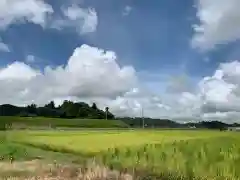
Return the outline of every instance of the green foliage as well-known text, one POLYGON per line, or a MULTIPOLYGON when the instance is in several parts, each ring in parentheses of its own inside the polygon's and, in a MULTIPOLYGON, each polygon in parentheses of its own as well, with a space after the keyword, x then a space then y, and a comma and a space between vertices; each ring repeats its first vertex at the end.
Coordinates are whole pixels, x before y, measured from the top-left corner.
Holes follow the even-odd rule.
POLYGON ((30 114, 37 114, 37 108, 36 104, 30 104, 32 105, 28 105, 26 108, 26 111, 30 114))
POLYGON ((51 109, 55 109, 55 105, 54 101, 49 102, 51 103, 45 105, 44 107, 47 108, 51 109))
POLYGON ((49 127, 50 124, 52 126, 50 127, 58 128, 62 127, 79 128, 126 128, 129 126, 128 125, 118 120, 112 120, 106 121, 108 120, 94 119, 68 119, 54 118, 34 117, 35 118, 27 117, 0 117, 0 125, 4 123, 5 122, 12 125, 13 128, 24 127, 22 128, 40 127, 38 128, 45 127, 49 127))
POLYGON ((6 123, 2 121, 0 121, 0 131, 2 131, 6 130, 6 123))
POLYGON ((63 114, 64 113, 58 110, 46 107, 39 107, 37 110, 37 114, 38 116, 49 117, 56 117, 54 118, 61 117, 63 114))
POLYGON ((91 152, 97 162, 122 171, 124 169, 130 173, 138 175, 140 174, 143 178, 154 179, 225 179, 236 180, 240 178, 240 172, 238 168, 240 167, 240 136, 238 133, 214 131, 108 131, 59 132, 49 131, 41 132, 31 131, 22 133, 18 132, 12 137, 19 143, 26 143, 31 144, 42 149, 66 153, 84 155, 84 152, 91 152), (15 138, 17 135, 18 139, 15 138))
MULTIPOLYGON (((109 107, 106 107, 102 110, 97 107, 96 103, 93 103, 91 107, 87 103, 81 102, 74 103, 74 102, 65 100, 59 107, 55 107, 55 105, 53 101, 47 104, 43 107, 38 107, 34 104, 29 105, 26 107, 19 107, 7 104, 3 105, 0 105, 0 116, 10 116, 33 117, 37 117, 35 116, 54 118, 65 118, 96 119, 107 119, 105 118, 112 120, 116 117, 110 112, 109 107)), ((216 121, 206 122, 192 123, 182 124, 166 119, 161 119, 145 118, 147 117, 141 118, 138 117, 134 118, 124 117, 126 118, 117 118, 132 127, 143 127, 143 121, 146 128, 185 128, 194 127, 198 128, 217 129, 222 131, 227 129, 228 127, 239 126, 240 128, 240 124, 234 123, 236 124, 228 124, 216 121)))
POLYGON ((93 103, 92 105, 92 109, 98 110, 96 109, 98 109, 96 103, 93 103))
MULTIPOLYGON (((43 107, 38 107, 34 104, 29 105, 26 107, 19 107, 11 105, 6 104, 4 105, 0 105, 0 116, 12 116, 31 117, 39 116, 48 117, 52 117, 57 118, 55 117, 64 118, 76 118, 97 119, 105 119, 106 113, 102 110, 98 109, 97 105, 94 102, 91 107, 87 104, 83 102, 73 103, 75 102, 67 101, 68 100, 64 101, 62 105, 56 108, 54 102, 52 101, 48 104, 47 104, 43 107)), ((107 113, 108 115, 108 119, 114 119, 114 115, 112 113, 108 111, 107 113)))
POLYGON ((142 127, 144 122, 146 128, 160 128, 158 127, 165 128, 186 128, 188 129, 194 127, 192 128, 205 129, 210 129, 221 130, 221 131, 225 130, 229 127, 240 127, 240 124, 237 123, 229 124, 217 121, 207 121, 192 123, 186 123, 182 124, 171 120, 165 119, 158 119, 143 117, 129 118, 131 117, 124 117, 122 118, 117 118, 120 120, 128 124, 130 124, 128 125, 135 128, 138 127, 142 127))
POLYGON ((144 171, 149 175, 154 174, 160 178, 163 177, 172 176, 174 180, 181 176, 184 179, 229 179, 236 180, 240 178, 240 172, 238 168, 240 167, 240 136, 238 139, 229 137, 217 138, 196 140, 192 140, 159 144, 148 144, 138 147, 110 149, 97 155, 98 161, 118 169, 125 168, 129 170, 135 169, 135 171, 144 171))
POLYGON ((23 161, 30 160, 43 159, 49 162, 56 161, 54 160, 60 161, 65 163, 68 162, 77 162, 82 163, 84 159, 83 157, 79 158, 79 155, 67 154, 66 153, 49 151, 38 148, 27 146, 22 144, 18 144, 10 141, 6 141, 6 138, 3 140, 3 134, 0 134, 0 162, 2 161, 6 161, 10 162, 11 158, 15 161, 23 161))
MULTIPOLYGON (((0 120, 0 131, 4 131, 8 129, 11 125, 12 124, 5 119, 1 119, 3 120, 0 120)), ((1 140, 1 135, 0 138, 1 140)))
POLYGON ((15 116, 21 113, 21 110, 22 112, 24 108, 19 107, 8 104, 3 104, 5 105, 1 105, 0 108, 0 115, 3 116, 1 115, 8 116, 15 116))

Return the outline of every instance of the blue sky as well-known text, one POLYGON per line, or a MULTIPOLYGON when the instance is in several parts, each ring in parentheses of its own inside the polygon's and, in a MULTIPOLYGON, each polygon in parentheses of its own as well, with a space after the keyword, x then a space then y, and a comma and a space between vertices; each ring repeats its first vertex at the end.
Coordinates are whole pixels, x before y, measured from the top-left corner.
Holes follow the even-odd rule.
MULTIPOLYGON (((1 36, 5 43, 9 45, 12 51, 9 53, 0 53, 6 63, 16 60, 23 60, 28 54, 32 54, 54 65, 64 64, 77 46, 81 46, 83 44, 87 44, 107 50, 111 50, 117 53, 120 64, 132 64, 138 71, 163 72, 174 71, 170 73, 181 71, 181 67, 185 66, 184 71, 194 76, 200 76, 213 70, 209 66, 214 65, 215 60, 214 58, 218 53, 212 57, 211 61, 207 66, 203 60, 206 55, 200 53, 195 49, 192 48, 190 43, 193 34, 192 25, 196 20, 196 9, 192 7, 194 5, 192 0, 181 2, 177 0, 163 1, 114 1, 106 0, 101 2, 94 0, 83 3, 83 6, 95 8, 98 14, 99 23, 95 32, 80 36, 73 30, 68 30, 59 32, 54 30, 43 30, 41 26, 30 24, 13 25, 5 31, 1 32, 1 36), (121 15, 126 5, 133 7, 128 16, 121 15), (202 65, 201 69, 197 68, 202 65)), ((54 1, 58 4, 52 4, 57 10, 60 5, 61 1, 54 1)))
MULTIPOLYGON (((95 83, 79 71, 87 63, 93 63, 94 71, 99 71, 111 74, 110 67, 118 66, 116 74, 125 74, 118 77, 120 82, 123 75, 126 79, 124 81, 128 82, 127 78, 136 79, 138 86, 144 89, 133 92, 146 91, 160 98, 159 103, 164 104, 166 97, 173 97, 178 96, 181 100, 188 93, 187 97, 191 102, 191 109, 195 102, 201 108, 203 101, 199 104, 199 97, 207 97, 207 94, 200 94, 205 87, 200 87, 199 83, 208 77, 214 79, 218 70, 226 74, 228 65, 238 61, 240 55, 239 46, 239 37, 240 27, 238 11, 235 7, 240 3, 236 0, 232 0, 227 4, 223 1, 214 0, 210 2, 206 0, 186 0, 182 1, 176 0, 147 1, 143 0, 104 0, 100 1, 94 0, 73 0, 69 1, 61 0, 56 1, 44 0, 25 0, 20 4, 12 0, 0 2, 0 62, 2 77, 16 77, 12 74, 18 72, 23 74, 27 72, 25 77, 35 76, 39 73, 49 79, 48 75, 45 71, 46 67, 51 67, 50 70, 57 80, 60 76, 55 68, 63 68, 64 74, 71 65, 70 60, 78 68, 77 77, 86 78, 84 82, 95 83), (109 65, 107 69, 104 64, 104 58, 109 60, 114 59, 114 64, 109 65), (100 54, 100 50, 116 53, 116 59, 111 55, 100 54), (87 54, 82 49, 83 45, 87 45, 87 54), (175 90, 167 93, 169 86, 175 90), (8 13, 8 7, 13 13, 8 13), (102 59, 100 64, 97 59, 102 59), (31 8, 25 8, 31 5, 31 8), (71 57, 73 55, 79 58, 71 57)), ((81 93, 89 84, 82 84, 80 89, 76 90, 77 84, 71 84, 71 90, 65 90, 63 94, 50 97, 58 99, 65 97, 81 99, 86 99, 81 93)), ((115 89, 110 94, 118 93, 124 94, 137 84, 134 80, 115 89)), ((104 99, 99 103, 105 105, 109 103, 104 94, 100 99, 104 99)), ((27 84, 23 92, 32 90, 30 89, 36 86, 27 84)), ((113 106, 121 101, 120 97, 116 94, 113 106)), ((172 98, 166 100, 164 107, 171 106, 172 98)), ((137 107, 141 100, 135 99, 133 104, 137 107)), ((60 84, 54 81, 45 84, 60 84)), ((25 101, 39 101, 29 98, 25 101)), ((3 99, 3 103, 13 100, 3 99)), ((42 95, 45 102, 48 96, 42 95)), ((225 79, 220 79, 228 85, 225 79)), ((20 100, 16 102, 21 104, 20 100)))
MULTIPOLYGON (((40 68, 49 64, 53 66, 58 65, 65 64, 75 48, 83 44, 87 44, 116 52, 119 58, 118 63, 122 65, 130 64, 134 66, 138 72, 147 71, 150 73, 179 74, 185 73, 196 78, 212 74, 220 62, 224 62, 230 59, 235 59, 239 57, 240 53, 234 53, 232 49, 232 44, 225 46, 218 50, 203 53, 191 47, 191 39, 193 35, 193 30, 192 25, 198 21, 196 17, 196 8, 194 8, 194 0, 189 0, 181 1, 176 0, 148 1, 141 0, 137 1, 119 1, 105 0, 100 2, 95 0, 85 2, 81 3, 82 7, 91 7, 96 9, 99 21, 96 31, 91 33, 80 36, 72 29, 59 32, 52 29, 44 30, 41 26, 34 24, 27 24, 13 25, 5 31, 1 32, 1 36, 4 42, 8 44, 11 49, 10 53, 1 52, 2 61, 2 65, 18 60, 20 61, 25 59, 27 55, 32 54, 43 61, 36 62, 40 68), (132 10, 127 16, 123 16, 123 11, 126 6, 130 6, 132 10), (206 63, 205 59, 210 59, 206 63)), ((58 11, 61 6, 63 1, 56 1, 52 4, 50 0, 49 3, 58 11)))

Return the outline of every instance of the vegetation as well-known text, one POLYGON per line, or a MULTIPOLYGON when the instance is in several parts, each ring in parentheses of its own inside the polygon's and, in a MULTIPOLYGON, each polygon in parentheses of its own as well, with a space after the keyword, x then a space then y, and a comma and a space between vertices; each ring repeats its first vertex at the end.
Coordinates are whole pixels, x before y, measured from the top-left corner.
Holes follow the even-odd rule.
POLYGON ((42 159, 53 162, 55 160, 66 163, 72 163, 85 164, 90 160, 105 168, 114 169, 133 175, 134 178, 139 177, 143 179, 227 179, 233 180, 240 179, 240 171, 236 168, 240 167, 240 135, 236 132, 232 132, 210 131, 205 129, 213 129, 224 130, 229 127, 238 126, 240 124, 227 124, 216 121, 181 124, 167 119, 137 118, 119 118, 115 121, 115 116, 110 112, 107 106, 104 111, 99 109, 94 102, 91 107, 85 103, 74 103, 70 101, 64 101, 64 103, 57 108, 53 101, 42 107, 38 107, 34 104, 24 107, 19 107, 11 105, 0 105, 0 130, 7 130, 11 127, 12 131, 0 132, 0 160, 12 162, 35 159, 42 159), (188 129, 188 131, 180 130, 167 130, 163 131, 153 130, 149 128, 173 128, 188 129), (121 128, 137 128, 145 126, 146 130, 120 129, 121 128), (15 129, 36 129, 40 128, 44 131, 36 131, 30 130, 20 131, 15 129), (99 131, 99 128, 116 128, 120 130, 105 130, 99 131), (98 130, 94 129, 88 131, 84 130, 79 131, 79 128, 98 128, 98 130), (46 129, 57 129, 62 131, 46 131, 46 129), (192 130, 189 128, 200 128, 201 130, 192 130))
POLYGON ((193 128, 208 129, 212 129, 225 130, 229 127, 240 127, 240 124, 237 123, 229 124, 217 121, 204 121, 192 123, 179 123, 171 120, 165 119, 160 119, 148 118, 144 117, 144 118, 137 117, 135 118, 126 117, 122 118, 118 118, 118 120, 120 120, 128 124, 132 127, 135 128, 143 127, 143 121, 144 123, 145 128, 186 128, 190 128, 195 127, 193 128))
POLYGON ((154 179, 154 178, 161 179, 228 179, 235 180, 240 178, 240 173, 238 167, 240 167, 240 135, 236 132, 204 131, 166 131, 137 130, 131 131, 96 131, 83 131, 79 132, 75 131, 64 132, 44 131, 19 131, 9 132, 8 138, 11 143, 26 147, 38 149, 42 151, 66 154, 77 157, 94 158, 97 163, 108 166, 111 169, 117 169, 143 178, 154 179))
POLYGON ((215 138, 209 139, 193 140, 167 143, 150 145, 148 144, 136 148, 112 149, 98 156, 100 162, 103 162, 109 166, 120 169, 124 167, 128 169, 133 169, 136 171, 142 170, 159 177, 159 179, 166 177, 172 179, 216 179, 214 178, 223 179, 240 179, 240 173, 238 167, 240 167, 240 158, 239 154, 240 148, 239 143, 240 141, 234 138, 215 138), (224 146, 222 142, 224 139, 224 146))
POLYGON ((217 137, 229 134, 230 132, 223 133, 216 131, 190 131, 174 130, 170 131, 138 130, 131 130, 127 131, 123 129, 123 130, 107 130, 98 131, 100 130, 66 131, 18 131, 12 134, 11 138, 18 142, 22 142, 34 145, 43 145, 48 146, 54 148, 54 147, 71 151, 79 152, 88 154, 89 153, 95 153, 106 150, 109 148, 121 147, 130 146, 137 146, 147 144, 156 144, 164 142, 168 142, 180 140, 184 140, 200 138, 210 138, 217 137))
POLYGON ((114 119, 114 115, 109 111, 109 108, 106 108, 106 111, 100 110, 94 102, 92 106, 90 106, 83 102, 73 103, 75 102, 68 101, 64 101, 63 104, 58 107, 54 107, 56 106, 52 100, 49 104, 47 104, 43 107, 38 107, 34 104, 29 105, 25 107, 19 107, 8 104, 1 105, 0 108, 0 116, 19 116, 28 117, 28 116, 32 117, 39 116, 43 117, 62 118, 76 118, 97 119, 105 119, 107 115, 108 119, 114 119))
POLYGON ((126 128, 129 126, 128 125, 121 121, 117 120, 111 120, 91 119, 68 119, 54 118, 34 117, 35 118, 27 117, 0 117, 0 124, 4 125, 7 124, 13 129, 39 129, 60 128, 109 128, 126 128))
POLYGON ((184 124, 176 122, 166 119, 156 119, 143 117, 139 117, 133 118, 127 117, 117 118, 111 113, 109 108, 107 107, 103 110, 99 109, 95 102, 90 106, 83 102, 79 102, 75 103, 70 101, 64 101, 62 105, 56 107, 53 101, 42 107, 38 107, 34 104, 29 105, 25 107, 19 107, 8 104, 0 105, 0 116, 4 116, 0 120, 0 130, 4 130, 6 123, 9 127, 12 122, 17 123, 16 121, 21 120, 21 123, 27 123, 24 125, 34 125, 38 126, 40 125, 49 126, 50 124, 54 127, 55 126, 78 127, 93 127, 99 128, 114 127, 128 127, 137 128, 141 127, 150 128, 187 128, 191 127, 213 129, 225 130, 227 127, 240 126, 238 123, 232 124, 228 124, 216 121, 205 122, 189 123, 184 124), (87 122, 86 121, 76 122, 82 119, 88 119, 86 120, 95 119, 104 119, 111 120, 118 119, 118 122, 101 122, 96 120, 87 122), (36 121, 29 120, 28 118, 25 120, 16 118, 18 117, 34 117, 36 121), (68 119, 76 119, 76 121, 71 121, 68 119), (6 118, 6 116, 11 116, 11 118, 6 118), (56 117, 56 120, 51 119, 56 117))
POLYGON ((6 123, 3 119, 1 122, 0 120, 0 131, 6 130, 6 123))

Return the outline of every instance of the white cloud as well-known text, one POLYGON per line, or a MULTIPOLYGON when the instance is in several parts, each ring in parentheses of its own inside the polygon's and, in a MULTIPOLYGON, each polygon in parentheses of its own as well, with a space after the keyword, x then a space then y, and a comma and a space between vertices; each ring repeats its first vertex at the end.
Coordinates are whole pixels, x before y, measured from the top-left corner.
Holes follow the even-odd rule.
POLYGON ((62 11, 64 16, 63 18, 55 19, 57 20, 53 21, 52 26, 54 28, 60 29, 65 28, 75 28, 77 33, 82 34, 90 33, 96 31, 96 30, 98 23, 98 17, 96 12, 94 8, 87 8, 89 9, 82 8, 78 5, 74 4, 68 7, 62 7, 62 11))
POLYGON ((54 28, 60 30, 67 28, 74 28, 78 34, 83 34, 90 33, 95 31, 97 27, 98 23, 98 17, 96 12, 94 8, 81 8, 79 4, 74 3, 69 6, 65 6, 65 4, 63 4, 61 9, 63 16, 60 16, 59 12, 55 12, 50 4, 48 4, 43 0, 0 0, 0 30, 4 30, 13 24, 32 23, 40 25, 45 28, 54 28))
POLYGON ((7 44, 6 44, 2 42, 1 43, 1 38, 0 40, 0 51, 6 52, 10 52, 10 50, 7 44))
POLYGON ((204 50, 214 48, 218 44, 224 44, 229 42, 234 41, 240 38, 240 10, 239 12, 240 0, 197 0, 197 16, 200 22, 199 24, 194 25, 194 29, 195 33, 193 37, 193 46, 198 47, 204 50))
MULTIPOLYGON (((138 94, 143 93, 139 96, 133 96, 133 91, 131 92, 131 96, 125 94, 124 96, 118 98, 115 103, 116 103, 115 107, 122 106, 120 113, 124 113, 129 114, 136 116, 136 114, 140 115, 141 112, 137 104, 140 104, 145 110, 146 116, 157 117, 166 117, 180 121, 181 120, 185 121, 214 120, 220 120, 226 122, 240 122, 240 62, 238 61, 231 62, 220 64, 219 68, 215 72, 212 76, 206 77, 199 81, 199 82, 193 91, 191 88, 187 89, 180 87, 179 91, 169 92, 168 90, 163 96, 153 96, 148 93, 144 93, 139 90, 134 92, 138 94)), ((178 80, 177 82, 177 88, 178 86, 178 80)))
POLYGON ((6 98, 11 96, 2 93, 0 96, 0 103, 10 103, 18 104, 22 102, 29 102, 33 100, 38 104, 45 103, 51 99, 58 99, 71 97, 80 99, 83 98, 106 98, 110 99, 115 97, 124 93, 134 86, 136 83, 135 71, 133 67, 129 66, 120 67, 116 61, 116 56, 114 52, 108 51, 104 52, 103 50, 85 45, 80 46, 82 47, 76 48, 72 56, 70 57, 66 66, 59 66, 55 68, 46 67, 42 73, 39 72, 27 65, 21 62, 15 62, 0 70, 0 80, 2 85, 1 88, 3 92, 12 94, 10 99, 6 98), (12 93, 16 88, 17 92, 12 93), (6 90, 11 88, 11 91, 6 90))
POLYGON ((132 10, 132 7, 127 5, 126 7, 125 5, 125 7, 122 14, 124 15, 122 16, 126 16, 130 14, 132 10))
POLYGON ((9 25, 17 23, 30 22, 36 24, 38 24, 44 27, 45 26, 48 15, 53 13, 53 11, 52 7, 48 4, 47 4, 42 0, 1 0, 0 3, 0 28, 3 29, 7 28, 9 25))
POLYGON ((34 77, 36 77, 39 72, 33 69, 27 65, 21 62, 15 62, 5 67, 7 68, 0 69, 0 80, 29 80, 34 77))
MULTIPOLYGON (((199 81, 195 88, 188 88, 179 87, 180 89, 173 92, 167 90, 164 94, 158 95, 153 93, 146 89, 139 80, 133 67, 131 66, 119 66, 117 62, 117 57, 115 53, 111 51, 107 51, 86 45, 76 48, 65 66, 58 66, 54 68, 47 66, 42 72, 37 70, 22 62, 15 62, 7 66, 0 69, 0 103, 8 103, 20 105, 27 104, 34 102, 41 105, 51 100, 55 100, 59 104, 65 99, 76 101, 84 101, 89 103, 96 102, 99 107, 103 108, 108 105, 113 113, 120 116, 141 116, 142 108, 144 111, 144 115, 155 118, 169 118, 180 121, 194 121, 203 119, 208 120, 221 120, 227 122, 239 121, 240 115, 240 62, 236 61, 221 64, 212 76, 206 77, 199 81)), ((177 88, 179 81, 176 81, 177 85, 172 87, 177 88)))
POLYGON ((212 77, 205 77, 199 84, 199 93, 201 97, 201 112, 203 115, 203 117, 218 117, 222 119, 225 117, 225 120, 235 120, 239 121, 238 117, 240 117, 240 80, 239 82, 240 74, 240 62, 236 61, 225 63, 221 64, 212 77))

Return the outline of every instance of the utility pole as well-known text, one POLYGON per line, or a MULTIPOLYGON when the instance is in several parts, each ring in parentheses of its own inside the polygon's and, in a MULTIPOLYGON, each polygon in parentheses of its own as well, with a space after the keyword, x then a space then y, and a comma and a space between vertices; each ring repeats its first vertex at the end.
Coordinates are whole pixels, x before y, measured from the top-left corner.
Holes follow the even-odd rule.
POLYGON ((142 106, 142 128, 144 129, 145 128, 144 115, 144 110, 142 106))
POLYGON ((108 112, 109 108, 107 106, 105 109, 105 118, 107 121, 108 117, 108 112))

